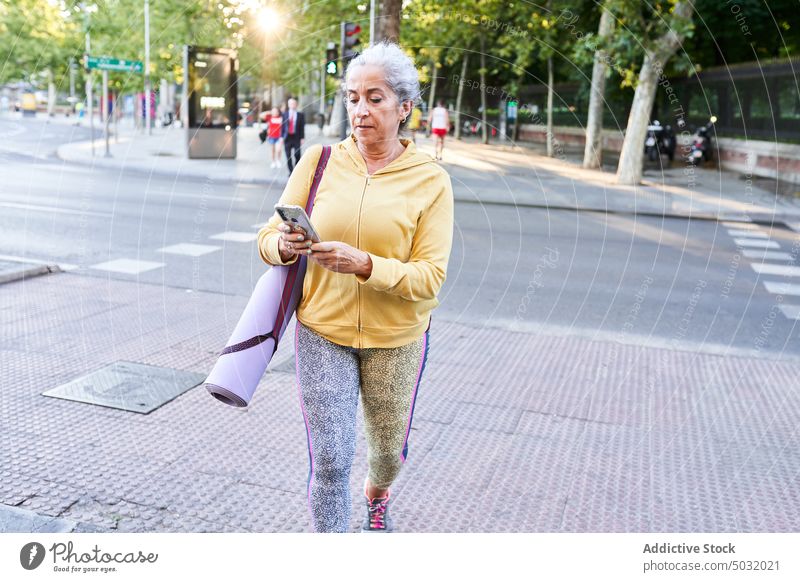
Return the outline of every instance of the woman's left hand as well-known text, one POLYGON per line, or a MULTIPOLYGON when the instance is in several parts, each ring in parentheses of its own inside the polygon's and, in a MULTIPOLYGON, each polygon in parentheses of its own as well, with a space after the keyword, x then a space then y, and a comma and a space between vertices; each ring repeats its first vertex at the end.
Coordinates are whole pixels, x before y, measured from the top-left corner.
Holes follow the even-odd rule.
POLYGON ((328 241, 313 244, 310 248, 311 252, 308 258, 315 261, 321 266, 332 271, 341 273, 362 275, 368 278, 372 271, 372 262, 370 256, 365 252, 339 241, 328 241))

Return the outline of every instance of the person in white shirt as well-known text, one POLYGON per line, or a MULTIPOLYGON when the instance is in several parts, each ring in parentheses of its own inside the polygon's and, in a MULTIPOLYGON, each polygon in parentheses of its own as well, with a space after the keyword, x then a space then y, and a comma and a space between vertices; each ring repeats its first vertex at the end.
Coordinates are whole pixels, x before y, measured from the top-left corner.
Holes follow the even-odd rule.
POLYGON ((444 106, 443 100, 438 100, 436 107, 431 110, 428 119, 428 123, 432 134, 436 136, 436 159, 441 161, 444 145, 444 139, 450 128, 450 123, 448 110, 444 106))

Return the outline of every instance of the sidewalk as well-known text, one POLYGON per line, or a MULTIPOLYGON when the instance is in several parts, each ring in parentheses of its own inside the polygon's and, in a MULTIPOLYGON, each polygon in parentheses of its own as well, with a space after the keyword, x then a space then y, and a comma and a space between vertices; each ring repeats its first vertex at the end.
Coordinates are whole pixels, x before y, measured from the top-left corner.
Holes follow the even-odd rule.
MULTIPOLYGON (((677 161, 669 169, 647 165, 643 182, 640 186, 618 186, 613 169, 585 170, 579 166, 579 152, 563 147, 555 158, 547 158, 535 144, 512 145, 508 142, 494 142, 486 146, 470 139, 458 141, 448 137, 442 164, 452 175, 456 200, 467 202, 699 219, 771 222, 775 221, 800 222, 800 198, 783 195, 761 186, 770 185, 763 181, 747 181, 732 173, 711 168, 694 168, 677 161)), ((288 173, 285 167, 270 169, 267 145, 259 143, 257 126, 238 128, 238 155, 236 160, 190 160, 186 158, 185 129, 168 127, 154 129, 152 137, 131 129, 124 130, 117 143, 111 138, 111 158, 104 157, 104 139, 95 141, 96 155, 92 158, 90 142, 67 144, 58 147, 58 157, 69 162, 171 177, 177 180, 184 178, 267 184, 286 179, 288 173)), ((316 125, 307 124, 305 148, 315 143, 333 143, 339 140, 320 135, 316 125)), ((434 145, 431 139, 419 136, 416 143, 421 150, 433 155, 434 145)))
MULTIPOLYGON (((112 135, 109 141, 111 157, 105 157, 105 138, 95 139, 95 155, 92 157, 92 146, 90 141, 60 145, 57 151, 58 157, 65 161, 94 167, 133 171, 153 175, 172 177, 176 179, 190 179, 269 184, 277 179, 284 180, 289 176, 285 160, 279 169, 270 168, 270 156, 269 143, 261 144, 258 135, 258 126, 237 128, 237 159, 187 159, 187 130, 172 125, 162 128, 153 128, 151 137, 142 129, 138 130, 126 125, 121 128, 118 140, 112 135)), ((316 125, 307 124, 304 150, 314 143, 331 143, 337 140, 322 137, 316 125)))
MULTIPOLYGON (((800 468, 796 430, 800 413, 800 392, 790 389, 800 376, 800 363, 753 354, 724 355, 634 345, 621 334, 619 341, 524 331, 526 324, 483 327, 433 317, 429 361, 421 384, 409 444, 409 459, 392 490, 394 521, 401 532, 790 532, 800 523, 800 503, 796 481, 800 468)), ((115 362, 126 361, 207 375, 248 299, 127 281, 107 280, 68 272, 0 285, 2 385, 0 405, 0 531, 296 532, 309 530, 306 494, 308 459, 305 430, 296 392, 291 328, 247 410, 222 405, 197 386, 146 415, 45 396, 41 393, 115 362)), ((364 511, 360 495, 365 469, 365 444, 360 435, 351 482, 354 499, 352 529, 357 530, 364 511)))
POLYGON ((501 142, 484 145, 473 139, 457 140, 447 139, 444 155, 444 164, 453 177, 459 179, 469 191, 460 193, 460 198, 478 203, 496 203, 559 209, 592 211, 682 218, 766 222, 779 221, 790 222, 800 220, 800 198, 777 193, 774 189, 766 189, 767 180, 749 181, 733 173, 713 168, 695 168, 676 160, 671 166, 646 165, 642 183, 637 186, 616 185, 615 166, 605 165, 602 170, 586 170, 580 167, 583 152, 563 145, 552 159, 544 155, 544 148, 536 144, 501 142))

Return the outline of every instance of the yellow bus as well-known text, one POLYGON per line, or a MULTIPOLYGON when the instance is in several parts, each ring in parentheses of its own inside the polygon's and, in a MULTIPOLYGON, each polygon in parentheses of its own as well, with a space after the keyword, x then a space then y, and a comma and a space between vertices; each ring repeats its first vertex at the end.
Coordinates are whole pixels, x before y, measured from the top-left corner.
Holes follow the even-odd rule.
POLYGON ((22 96, 22 111, 24 116, 35 116, 37 108, 36 99, 34 93, 24 93, 22 96))

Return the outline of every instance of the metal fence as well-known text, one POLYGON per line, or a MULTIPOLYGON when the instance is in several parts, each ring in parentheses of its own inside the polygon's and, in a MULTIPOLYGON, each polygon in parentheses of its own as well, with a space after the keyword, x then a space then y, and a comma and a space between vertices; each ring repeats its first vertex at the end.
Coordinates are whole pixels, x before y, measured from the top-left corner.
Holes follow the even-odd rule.
MULTIPOLYGON (((753 62, 705 70, 691 77, 672 78, 660 85, 653 111, 652 118, 677 126, 678 119, 682 117, 690 129, 706 123, 712 115, 717 117, 716 130, 719 135, 757 139, 800 142, 800 59, 761 63, 753 62)), ((580 82, 562 83, 555 86, 553 113, 555 125, 581 127, 586 124, 589 98, 589 79, 580 82)), ((631 89, 621 90, 611 78, 608 83, 605 96, 604 127, 622 129, 626 127, 633 94, 631 89)), ((529 86, 517 96, 521 123, 545 123, 547 86, 539 84, 529 86)), ((465 114, 477 116, 479 92, 467 93, 462 108, 465 114)), ((489 105, 493 113, 498 106, 497 98, 489 98, 489 105)))

